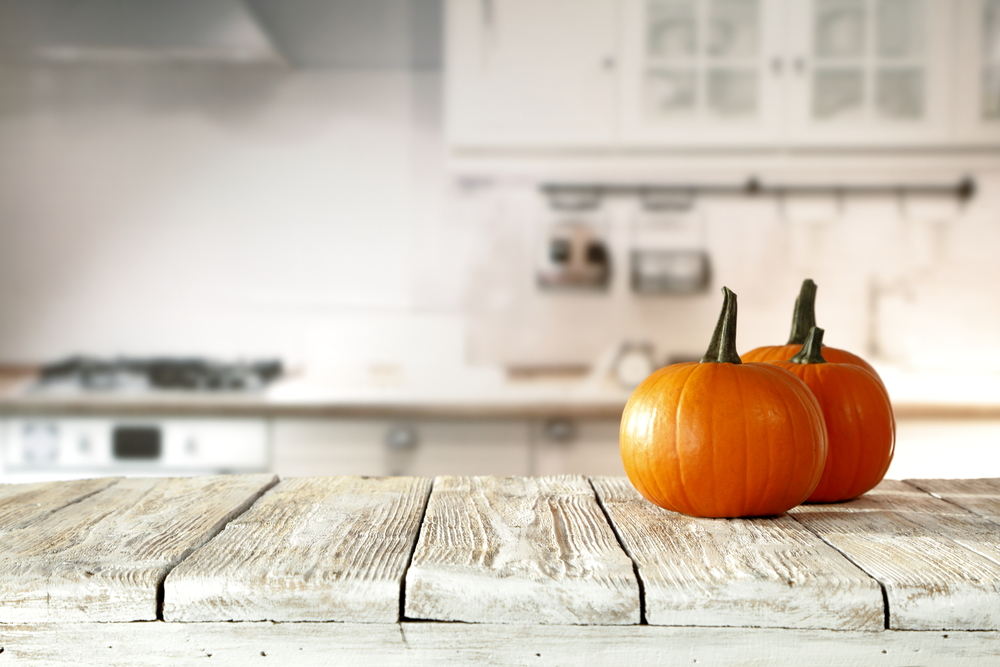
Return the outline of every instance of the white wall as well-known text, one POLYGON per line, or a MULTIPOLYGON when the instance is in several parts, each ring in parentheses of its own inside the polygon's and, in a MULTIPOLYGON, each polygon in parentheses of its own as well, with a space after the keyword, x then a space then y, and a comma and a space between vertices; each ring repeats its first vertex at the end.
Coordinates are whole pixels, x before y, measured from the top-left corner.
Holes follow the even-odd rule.
POLYGON ((183 66, 159 64, 10 68, 0 70, 0 341, 0 360, 38 361, 76 352, 99 354, 279 354, 300 359, 318 354, 333 364, 338 357, 367 356, 363 342, 371 332, 412 319, 417 331, 455 328, 453 316, 414 312, 414 258, 433 233, 434 179, 441 179, 437 73, 387 70, 302 72, 276 68, 200 64, 183 66), (337 336, 354 346, 344 350, 337 336))

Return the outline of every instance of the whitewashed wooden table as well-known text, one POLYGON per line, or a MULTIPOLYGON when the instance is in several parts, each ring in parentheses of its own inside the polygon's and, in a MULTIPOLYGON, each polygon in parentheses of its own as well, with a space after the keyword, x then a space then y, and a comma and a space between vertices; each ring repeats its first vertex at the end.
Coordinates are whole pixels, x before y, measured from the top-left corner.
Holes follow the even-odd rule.
POLYGON ((1000 665, 1000 480, 889 480, 864 497, 842 505, 804 505, 780 517, 748 520, 694 519, 662 510, 643 501, 624 478, 545 477, 333 478, 289 479, 252 475, 165 479, 106 479, 0 486, 0 667, 7 664, 110 665, 210 664, 381 665, 458 664, 495 665, 761 665, 832 666, 1000 665))

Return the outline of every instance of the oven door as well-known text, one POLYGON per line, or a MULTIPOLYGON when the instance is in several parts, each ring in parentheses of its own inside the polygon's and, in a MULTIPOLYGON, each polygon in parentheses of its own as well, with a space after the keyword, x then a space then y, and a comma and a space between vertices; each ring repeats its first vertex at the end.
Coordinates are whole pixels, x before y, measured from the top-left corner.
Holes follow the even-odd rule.
POLYGON ((162 476, 265 472, 269 469, 270 451, 268 422, 264 419, 226 418, 57 417, 41 416, 8 419, 3 425, 0 476, 3 482, 24 482, 107 476, 162 476))

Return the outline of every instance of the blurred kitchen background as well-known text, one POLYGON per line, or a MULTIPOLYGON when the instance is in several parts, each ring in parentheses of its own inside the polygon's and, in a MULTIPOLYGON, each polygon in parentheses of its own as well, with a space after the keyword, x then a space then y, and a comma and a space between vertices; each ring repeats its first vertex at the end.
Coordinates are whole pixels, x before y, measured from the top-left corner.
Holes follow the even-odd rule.
POLYGON ((715 323, 724 284, 740 295, 739 350, 785 342, 799 283, 808 276, 818 283, 817 317, 828 344, 860 353, 879 367, 897 408, 899 436, 891 477, 1000 475, 1000 0, 0 0, 0 341, 3 477, 7 481, 101 474, 156 474, 273 469, 282 474, 622 474, 617 455, 617 417, 637 379, 662 364, 701 357, 715 323), (157 371, 164 384, 149 381, 149 368, 169 360, 180 365, 157 371), (191 380, 193 366, 223 375, 191 380))

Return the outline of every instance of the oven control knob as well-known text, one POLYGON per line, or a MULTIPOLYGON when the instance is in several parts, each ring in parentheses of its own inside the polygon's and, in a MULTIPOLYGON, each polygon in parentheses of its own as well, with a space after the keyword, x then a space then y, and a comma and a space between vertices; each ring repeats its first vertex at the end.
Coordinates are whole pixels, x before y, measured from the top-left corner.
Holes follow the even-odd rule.
POLYGON ((52 464, 57 462, 59 457, 59 427, 54 422, 27 422, 22 429, 22 454, 24 462, 28 464, 52 464))

